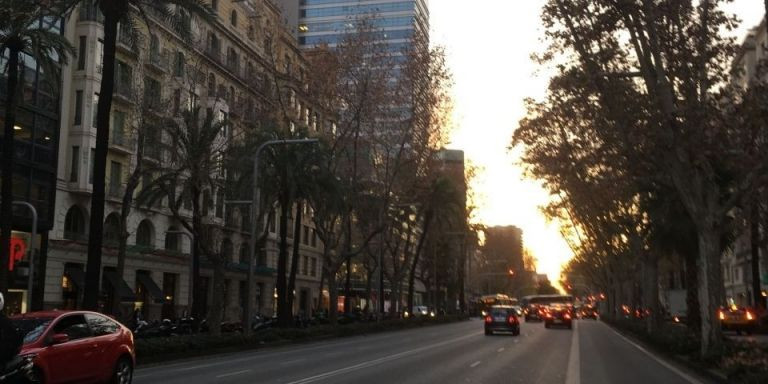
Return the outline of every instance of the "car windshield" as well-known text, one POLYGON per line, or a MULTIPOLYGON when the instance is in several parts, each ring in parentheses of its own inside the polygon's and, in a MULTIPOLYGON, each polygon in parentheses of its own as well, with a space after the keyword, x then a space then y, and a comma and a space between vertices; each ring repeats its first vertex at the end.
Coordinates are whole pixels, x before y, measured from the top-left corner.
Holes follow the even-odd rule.
POLYGON ((21 331, 24 336, 24 344, 32 343, 38 339, 42 334, 53 319, 52 317, 41 317, 37 318, 21 318, 11 319, 13 326, 21 331))

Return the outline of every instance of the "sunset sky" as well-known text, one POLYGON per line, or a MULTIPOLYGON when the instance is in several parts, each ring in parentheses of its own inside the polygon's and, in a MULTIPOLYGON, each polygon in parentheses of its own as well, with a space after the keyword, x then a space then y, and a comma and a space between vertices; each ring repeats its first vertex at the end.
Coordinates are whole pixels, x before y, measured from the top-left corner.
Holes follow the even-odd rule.
MULTIPOLYGON (((538 272, 547 274, 553 282, 558 280, 561 266, 573 255, 559 233, 558 223, 549 223, 538 208, 548 201, 548 195, 535 180, 524 180, 521 167, 517 165, 519 153, 511 153, 508 148, 512 134, 525 113, 523 102, 525 97, 542 98, 545 94, 548 78, 546 71, 539 68, 529 59, 530 54, 544 49, 543 32, 540 23, 540 9, 545 0, 430 0, 432 42, 446 47, 449 65, 454 75, 455 128, 449 148, 464 150, 470 164, 479 167, 479 174, 472 185, 478 207, 474 221, 490 225, 516 225, 523 229, 525 246, 533 252, 538 261, 538 272)), ((750 28, 758 24, 764 13, 764 3, 757 0, 736 0, 728 8, 744 20, 736 36, 741 36, 750 28)))

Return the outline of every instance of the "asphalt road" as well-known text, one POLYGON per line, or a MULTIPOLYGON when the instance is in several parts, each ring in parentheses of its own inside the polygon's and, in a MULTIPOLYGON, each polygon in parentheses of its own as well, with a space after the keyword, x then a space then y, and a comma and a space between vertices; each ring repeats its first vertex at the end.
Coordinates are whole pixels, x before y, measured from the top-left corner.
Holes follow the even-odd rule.
POLYGON ((602 323, 590 320, 576 321, 574 330, 560 329, 545 329, 541 323, 522 323, 520 336, 502 335, 484 336, 482 320, 473 320, 468 322, 315 343, 299 346, 209 357, 138 369, 134 378, 135 384, 264 383, 303 384, 308 383, 362 383, 366 384, 389 383, 562 383, 566 384, 595 383, 633 383, 695 384, 707 382, 682 369, 653 356, 602 323))

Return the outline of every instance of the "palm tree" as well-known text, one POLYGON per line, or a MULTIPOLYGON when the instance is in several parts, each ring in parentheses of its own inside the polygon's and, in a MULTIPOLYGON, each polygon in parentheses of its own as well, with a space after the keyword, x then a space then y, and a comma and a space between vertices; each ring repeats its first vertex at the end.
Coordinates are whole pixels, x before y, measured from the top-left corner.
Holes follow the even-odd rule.
POLYGON ((46 4, 38 1, 22 0, 0 0, 0 47, 2 54, 8 53, 8 72, 5 90, 5 110, 2 147, 2 185, 0 193, 0 292, 7 293, 9 255, 12 220, 13 182, 12 183, 14 152, 14 127, 16 123, 16 111, 19 93, 19 55, 24 54, 31 56, 47 74, 58 74, 58 65, 66 62, 67 56, 73 52, 73 48, 62 35, 45 27, 42 22, 42 18, 47 16, 60 17, 67 11, 69 2, 61 1, 51 1, 46 4))
MULTIPOLYGON (((110 113, 113 99, 115 71, 115 56, 118 33, 118 24, 123 23, 133 27, 136 20, 146 20, 147 15, 151 13, 161 18, 183 36, 190 35, 190 13, 208 19, 213 17, 210 7, 201 0, 94 0, 103 15, 104 37, 102 72, 97 110, 97 122, 96 143, 94 156, 93 181, 89 230, 89 238, 83 306, 87 309, 96 309, 99 291, 105 195, 107 157, 109 140, 110 113)), ((83 0, 82 4, 91 4, 83 0)))
MULTIPOLYGON (((180 123, 170 119, 164 125, 163 132, 168 139, 164 145, 166 154, 160 163, 153 167, 146 166, 146 172, 152 175, 156 178, 144 186, 137 198, 139 203, 149 206, 164 198, 168 198, 168 206, 173 216, 193 237, 192 255, 193 261, 192 279, 197 282, 199 275, 201 254, 205 254, 214 265, 214 287, 223 284, 223 264, 215 243, 215 232, 203 220, 208 214, 213 192, 224 187, 224 164, 223 160, 228 142, 222 135, 227 122, 222 120, 216 120, 211 113, 202 114, 199 107, 184 112, 180 123), (182 211, 185 207, 192 212, 191 222, 182 211)), ((203 312, 200 307, 203 292, 199 291, 199 284, 194 284, 192 316, 199 319, 203 312)), ((212 310, 210 324, 219 324, 220 311, 212 310)), ((218 327, 214 327, 213 331, 218 331, 218 327)))

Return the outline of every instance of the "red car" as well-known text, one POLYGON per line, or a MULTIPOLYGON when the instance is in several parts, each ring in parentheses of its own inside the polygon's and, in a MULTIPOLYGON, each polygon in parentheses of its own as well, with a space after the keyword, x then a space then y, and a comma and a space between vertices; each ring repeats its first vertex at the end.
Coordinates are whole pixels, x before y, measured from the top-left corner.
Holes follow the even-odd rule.
POLYGON ((95 312, 79 311, 41 311, 11 317, 11 322, 25 334, 21 355, 34 354, 35 373, 39 382, 48 384, 61 383, 111 383, 128 384, 132 382, 135 354, 133 336, 130 330, 107 316, 95 312))

